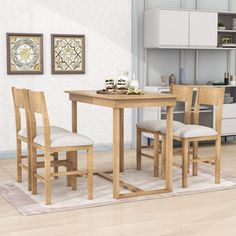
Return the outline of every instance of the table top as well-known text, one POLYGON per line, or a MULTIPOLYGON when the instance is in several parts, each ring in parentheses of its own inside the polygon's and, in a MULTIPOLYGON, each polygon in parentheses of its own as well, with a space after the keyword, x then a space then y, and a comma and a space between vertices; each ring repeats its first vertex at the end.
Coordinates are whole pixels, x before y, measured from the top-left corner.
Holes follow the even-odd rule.
POLYGON ((72 91, 64 91, 69 94, 70 97, 69 97, 71 101, 73 101, 92 104, 106 106, 116 108, 129 108, 151 106, 174 106, 176 102, 176 98, 175 96, 170 94, 154 93, 145 92, 143 95, 126 95, 120 94, 122 95, 104 94, 97 94, 96 91, 92 90, 76 90, 72 91))

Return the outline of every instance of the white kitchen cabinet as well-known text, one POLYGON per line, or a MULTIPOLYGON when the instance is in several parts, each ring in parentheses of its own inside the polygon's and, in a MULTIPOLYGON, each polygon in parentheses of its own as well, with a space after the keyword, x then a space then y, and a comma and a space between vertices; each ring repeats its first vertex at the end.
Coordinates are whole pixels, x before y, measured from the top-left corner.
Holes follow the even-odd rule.
MULTIPOLYGON (((222 136, 233 135, 235 135, 236 133, 236 103, 231 103, 233 104, 224 104, 223 108, 222 121, 222 136)), ((231 90, 235 90, 234 86, 233 88, 232 86, 231 90)))
MULTIPOLYGON (((160 108, 158 107, 147 107, 143 108, 142 120, 157 120, 161 119, 161 117, 160 108)), ((158 93, 162 92, 160 91, 160 87, 156 86, 146 86, 142 89, 146 92, 158 93)))
POLYGON ((189 12, 187 11, 182 11, 164 10, 160 10, 159 17, 159 45, 162 46, 166 46, 170 45, 175 46, 183 46, 187 47, 188 45, 188 26, 189 12))
POLYGON ((218 15, 217 13, 209 12, 204 12, 190 11, 189 26, 189 46, 192 47, 217 47, 217 33, 218 15))
POLYGON ((146 48, 167 47, 188 47, 189 29, 189 23, 188 25, 189 17, 189 11, 175 10, 167 10, 156 9, 150 10, 145 12, 144 17, 144 43, 146 48))
POLYGON ((204 12, 184 10, 175 10, 155 9, 145 11, 144 16, 144 47, 147 48, 213 48, 217 48, 217 35, 218 13, 208 12, 204 12))
POLYGON ((228 136, 235 135, 236 133, 236 119, 222 119, 222 136, 228 136))
MULTIPOLYGON (((232 118, 236 119, 236 103, 233 103, 229 104, 224 104, 222 118, 225 119, 234 119, 232 118)), ((235 88, 233 86, 231 90, 235 88)))
MULTIPOLYGON (((146 107, 142 109, 142 116, 141 120, 143 121, 148 120, 160 120, 161 118, 161 111, 160 107, 146 107)), ((160 87, 158 86, 146 86, 142 89, 146 92, 160 93, 160 87)), ((143 136, 147 138, 153 138, 153 134, 143 132, 143 136)))

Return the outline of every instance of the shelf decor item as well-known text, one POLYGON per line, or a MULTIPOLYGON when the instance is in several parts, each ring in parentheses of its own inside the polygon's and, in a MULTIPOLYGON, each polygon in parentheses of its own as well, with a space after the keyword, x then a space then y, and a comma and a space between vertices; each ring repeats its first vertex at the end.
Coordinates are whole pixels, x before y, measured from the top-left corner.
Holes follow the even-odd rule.
POLYGON ((229 72, 225 72, 224 75, 224 84, 227 85, 229 84, 229 72))
POLYGON ((52 65, 51 70, 52 70, 52 74, 84 74, 85 72, 85 35, 80 35, 58 34, 52 34, 51 37, 51 61, 52 65))
POLYGON ((164 87, 168 86, 169 84, 169 77, 165 75, 161 75, 160 78, 161 76, 161 86, 164 87))
POLYGON ((43 34, 33 34, 13 33, 7 33, 7 74, 43 74, 43 34))
POLYGON ((236 86, 236 76, 234 75, 230 75, 230 79, 229 84, 232 86, 236 86))
POLYGON ((172 73, 169 77, 169 85, 174 84, 176 84, 176 76, 173 74, 172 73))
POLYGON ((225 30, 226 28, 224 24, 220 22, 218 24, 218 30, 225 30))
POLYGON ((221 41, 222 45, 229 44, 231 44, 233 41, 231 36, 223 36, 221 39, 221 41))

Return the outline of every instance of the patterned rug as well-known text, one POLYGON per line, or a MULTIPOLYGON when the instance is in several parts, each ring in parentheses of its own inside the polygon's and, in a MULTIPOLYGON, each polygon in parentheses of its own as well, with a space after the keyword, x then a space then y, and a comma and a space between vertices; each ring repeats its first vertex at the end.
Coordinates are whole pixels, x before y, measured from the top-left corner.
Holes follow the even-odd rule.
MULTIPOLYGON (((112 183, 102 178, 95 175, 94 178, 94 200, 87 200, 86 191, 86 178, 82 177, 78 177, 78 190, 72 191, 70 187, 66 187, 66 179, 63 177, 52 181, 52 205, 48 206, 44 206, 44 184, 40 182, 38 184, 38 195, 31 195, 31 193, 27 191, 27 184, 25 180, 21 183, 8 182, 0 183, 0 195, 4 198, 23 215, 30 215, 47 213, 93 207, 130 202, 147 200, 175 196, 221 190, 235 188, 236 186, 236 180, 227 176, 222 175, 221 184, 214 184, 214 177, 212 171, 202 165, 198 176, 193 176, 189 175, 189 187, 184 190, 181 186, 181 170, 174 168, 173 173, 174 178, 173 181, 173 193, 168 193, 141 197, 122 199, 117 200, 112 198, 112 183)), ((151 168, 148 168, 141 171, 127 170, 121 174, 121 178, 128 181, 132 184, 145 190, 149 190, 163 187, 165 182, 159 179, 161 178, 153 177, 151 168)), ((122 189, 123 194, 129 191, 122 189)))

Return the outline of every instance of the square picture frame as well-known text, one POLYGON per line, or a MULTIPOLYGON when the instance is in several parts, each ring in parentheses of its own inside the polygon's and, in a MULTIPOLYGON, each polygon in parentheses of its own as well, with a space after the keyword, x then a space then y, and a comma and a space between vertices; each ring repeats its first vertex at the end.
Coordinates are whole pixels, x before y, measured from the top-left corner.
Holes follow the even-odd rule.
POLYGON ((52 74, 85 74, 85 35, 79 34, 51 34, 51 70, 52 74))
POLYGON ((7 74, 11 75, 32 74, 44 74, 43 49, 43 34, 33 33, 6 33, 7 53, 7 74))

